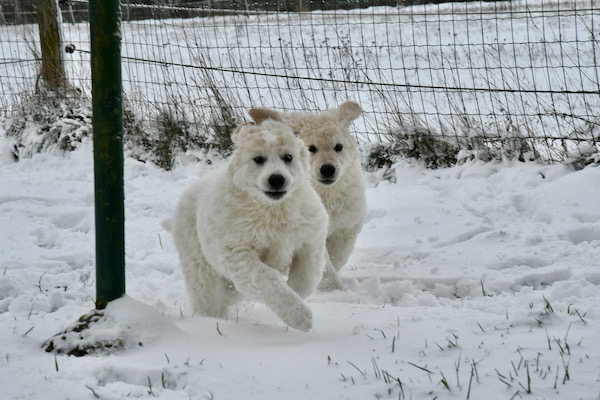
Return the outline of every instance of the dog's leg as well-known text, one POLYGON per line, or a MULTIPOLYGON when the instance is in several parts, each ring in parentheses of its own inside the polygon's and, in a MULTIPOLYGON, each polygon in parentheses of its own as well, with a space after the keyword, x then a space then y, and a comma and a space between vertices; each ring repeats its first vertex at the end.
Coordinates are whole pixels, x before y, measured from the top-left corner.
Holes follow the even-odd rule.
POLYGON ((326 250, 324 245, 321 241, 319 246, 308 244, 304 245, 294 256, 288 277, 288 285, 303 298, 305 298, 312 294, 321 280, 323 275, 326 262, 326 250))
POLYGON ((224 265, 225 270, 239 292, 246 298, 264 303, 268 307, 286 324, 300 330, 307 331, 312 327, 312 312, 299 295, 290 288, 281 273, 260 261, 258 254, 238 254, 234 258, 229 256, 224 265))
POLYGON ((335 268, 331 261, 328 253, 326 253, 326 264, 325 269, 323 273, 322 279, 318 286, 318 290, 327 290, 343 289, 343 285, 335 268))
POLYGON ((203 256, 194 259, 182 260, 182 269, 185 279, 187 290, 192 302, 194 313, 198 313, 202 315, 222 318, 226 318, 228 313, 228 307, 233 304, 238 300, 238 295, 233 284, 217 273, 206 261, 203 256))
POLYGON ((354 248, 357 237, 362 228, 361 223, 348 228, 339 229, 331 234, 327 239, 327 249, 332 263, 335 270, 338 271, 345 265, 351 254, 354 248))
POLYGON ((322 280, 318 287, 321 290, 326 290, 343 289, 343 284, 339 276, 338 271, 345 265, 353 250, 358 235, 363 225, 356 225, 348 229, 340 229, 332 233, 327 239, 327 261, 322 280))
POLYGON ((200 264, 199 273, 202 285, 197 293, 195 298, 199 300, 200 312, 205 315, 223 318, 227 318, 228 314, 229 306, 238 302, 240 297, 233 283, 219 274, 206 262, 200 264))

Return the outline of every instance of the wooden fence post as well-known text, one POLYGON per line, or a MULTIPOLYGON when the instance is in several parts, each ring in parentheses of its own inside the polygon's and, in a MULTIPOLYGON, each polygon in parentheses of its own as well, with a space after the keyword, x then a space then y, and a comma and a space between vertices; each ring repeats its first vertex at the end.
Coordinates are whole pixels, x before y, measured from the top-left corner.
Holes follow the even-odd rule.
POLYGON ((39 29, 42 62, 41 71, 41 78, 47 89, 58 92, 66 88, 66 80, 62 57, 60 26, 59 27, 60 10, 57 0, 37 0, 37 14, 39 29))
POLYGON ((4 14, 4 9, 3 0, 0 0, 0 25, 4 25, 6 24, 6 20, 4 14))

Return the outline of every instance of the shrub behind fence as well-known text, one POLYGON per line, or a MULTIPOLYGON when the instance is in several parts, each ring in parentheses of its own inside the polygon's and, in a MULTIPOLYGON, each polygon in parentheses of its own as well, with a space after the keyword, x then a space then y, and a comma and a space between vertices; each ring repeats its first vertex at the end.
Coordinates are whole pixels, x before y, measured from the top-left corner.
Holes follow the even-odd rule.
MULTIPOLYGON (((164 149, 163 163, 173 164, 173 151, 213 147, 226 150, 228 143, 223 138, 238 123, 245 119, 245 110, 251 107, 270 107, 290 111, 322 111, 351 98, 361 103, 366 113, 353 128, 359 140, 366 142, 402 143, 419 156, 419 143, 448 150, 457 158, 506 156, 558 161, 597 153, 600 136, 600 1, 588 0, 522 0, 506 2, 472 2, 407 5, 414 2, 323 1, 281 2, 178 2, 178 6, 124 2, 122 31, 124 91, 128 106, 126 116, 137 135, 134 142, 164 149)), ((15 100, 34 90, 38 74, 39 45, 36 25, 21 16, 8 14, 5 6, 0 33, 2 37, 0 56, 0 105, 6 117, 13 112, 15 100)), ((90 90, 88 23, 86 3, 74 1, 62 4, 63 45, 71 51, 64 54, 65 70, 70 83, 86 96, 90 90)), ((18 2, 22 9, 34 10, 25 0, 18 2)))

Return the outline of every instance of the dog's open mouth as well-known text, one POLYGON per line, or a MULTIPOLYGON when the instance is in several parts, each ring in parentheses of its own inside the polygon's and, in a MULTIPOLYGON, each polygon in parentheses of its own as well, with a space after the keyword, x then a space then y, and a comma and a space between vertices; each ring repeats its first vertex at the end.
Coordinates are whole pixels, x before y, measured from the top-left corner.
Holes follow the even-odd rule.
POLYGON ((323 179, 319 180, 320 183, 327 186, 330 185, 334 184, 337 181, 334 179, 323 179))
POLYGON ((274 200, 279 200, 283 198, 285 196, 287 192, 285 191, 265 191, 265 194, 270 198, 274 200))

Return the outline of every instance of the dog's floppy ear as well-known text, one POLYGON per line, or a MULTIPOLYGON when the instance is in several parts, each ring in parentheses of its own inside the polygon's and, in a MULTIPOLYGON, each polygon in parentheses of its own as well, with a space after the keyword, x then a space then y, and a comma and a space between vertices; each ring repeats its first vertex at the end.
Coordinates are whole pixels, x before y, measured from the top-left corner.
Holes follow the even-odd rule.
POLYGON ((249 126, 254 125, 252 122, 245 122, 240 125, 235 129, 231 135, 231 139, 235 146, 236 145, 237 145, 242 132, 244 130, 249 128, 249 126))
POLYGON ((292 129, 295 134, 298 134, 307 121, 310 115, 296 112, 290 113, 285 113, 265 108, 253 108, 248 111, 248 113, 257 124, 258 124, 267 119, 271 119, 283 123, 292 129))
POLYGON ((247 112, 257 125, 265 120, 270 119, 284 123, 282 114, 274 110, 269 109, 265 108, 252 108, 247 112))
POLYGON ((360 116, 362 112, 362 108, 358 103, 351 101, 347 101, 340 105, 336 111, 338 123, 346 129, 349 127, 352 122, 360 116))

